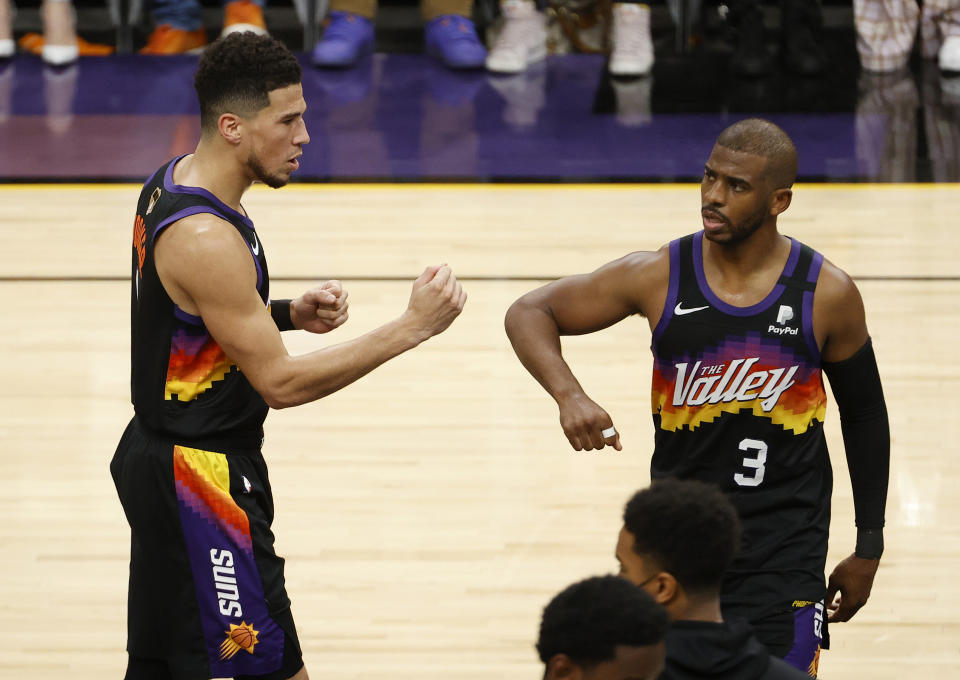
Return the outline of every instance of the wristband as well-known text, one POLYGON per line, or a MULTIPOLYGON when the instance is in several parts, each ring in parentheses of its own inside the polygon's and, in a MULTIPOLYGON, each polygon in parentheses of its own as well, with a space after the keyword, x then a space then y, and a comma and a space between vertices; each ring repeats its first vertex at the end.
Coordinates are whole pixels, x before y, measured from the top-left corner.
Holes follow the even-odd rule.
POLYGON ((270 314, 274 321, 280 331, 294 330, 295 328, 292 322, 290 310, 291 299, 282 299, 280 300, 272 300, 269 307, 270 314))
POLYGON ((883 532, 882 528, 874 529, 868 529, 858 528, 856 546, 854 554, 857 558, 877 560, 881 557, 884 547, 883 532))

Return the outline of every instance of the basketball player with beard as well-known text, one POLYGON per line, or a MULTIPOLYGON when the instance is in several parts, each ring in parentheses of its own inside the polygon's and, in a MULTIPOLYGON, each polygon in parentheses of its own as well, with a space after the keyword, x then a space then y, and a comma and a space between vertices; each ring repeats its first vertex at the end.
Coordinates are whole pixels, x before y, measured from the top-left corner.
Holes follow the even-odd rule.
POLYGON ((880 380, 860 294, 850 277, 809 247, 778 232, 777 217, 789 207, 798 166, 796 149, 784 130, 765 120, 748 118, 722 131, 705 165, 701 186, 702 230, 669 243, 656 252, 635 252, 584 275, 566 277, 522 296, 506 313, 506 330, 521 362, 558 403, 561 426, 574 450, 622 449, 610 415, 587 395, 562 357, 560 336, 599 331, 635 313, 646 317, 652 332, 653 370, 652 411, 656 434, 650 477, 696 479, 718 485, 732 499, 743 524, 742 547, 725 576, 721 593, 724 619, 747 618, 769 650, 795 667, 815 673, 820 647, 827 648, 826 623, 848 621, 868 598, 880 559, 889 466, 889 429, 880 380), (855 552, 838 564, 824 585, 833 476, 822 427, 827 402, 820 370, 826 371, 839 408, 846 456, 852 484, 858 536, 855 552))
POLYGON ((170 160, 146 182, 137 207, 132 255, 132 400, 135 411, 112 460, 111 471, 132 533, 128 609, 128 680, 223 678, 307 679, 283 577, 283 561, 274 551, 272 494, 261 449, 266 411, 311 402, 341 389, 383 363, 446 329, 461 311, 467 297, 448 266, 431 266, 415 281, 407 309, 394 320, 354 340, 299 356, 288 355, 279 332, 296 329, 325 334, 348 320, 347 294, 338 281, 329 281, 294 300, 271 300, 264 245, 240 199, 255 180, 276 188, 287 184, 307 143, 300 67, 290 51, 270 37, 237 32, 209 46, 200 60, 195 79, 201 112, 202 135, 195 153, 170 160))

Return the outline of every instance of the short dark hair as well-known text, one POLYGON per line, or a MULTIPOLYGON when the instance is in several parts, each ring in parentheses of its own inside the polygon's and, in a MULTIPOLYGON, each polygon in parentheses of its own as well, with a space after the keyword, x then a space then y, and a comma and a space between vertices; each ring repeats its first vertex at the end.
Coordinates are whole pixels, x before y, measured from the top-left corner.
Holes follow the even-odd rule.
POLYGON ((796 148, 788 134, 781 128, 768 120, 757 118, 749 118, 737 122, 724 129, 716 141, 716 145, 736 151, 764 157, 767 161, 764 173, 774 188, 790 188, 794 182, 798 171, 798 156, 796 148))
POLYGON ((300 83, 302 78, 301 66, 285 45, 267 35, 257 35, 251 32, 237 32, 217 40, 207 47, 200 59, 194 81, 201 112, 201 128, 205 133, 214 129, 221 114, 228 112, 247 117, 269 106, 269 91, 300 83))
POLYGON ((643 646, 655 644, 664 639, 667 627, 667 613, 645 591, 624 579, 614 576, 602 576, 589 578, 571 585, 554 597, 544 609, 538 641, 536 645, 540 658, 545 664, 557 654, 565 654, 580 666, 591 666, 614 658, 618 645, 643 646))
POLYGON ((684 589, 693 593, 719 590, 723 575, 739 548, 741 533, 741 524, 736 510, 730 501, 716 486, 693 480, 661 479, 635 494, 626 505, 623 518, 626 530, 634 537, 633 552, 650 558, 663 570, 673 575, 684 589))

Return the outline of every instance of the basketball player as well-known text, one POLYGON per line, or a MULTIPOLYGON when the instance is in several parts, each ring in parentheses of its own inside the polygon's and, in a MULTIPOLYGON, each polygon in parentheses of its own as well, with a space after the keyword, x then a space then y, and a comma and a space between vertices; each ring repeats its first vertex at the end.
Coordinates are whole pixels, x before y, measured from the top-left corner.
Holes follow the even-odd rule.
POLYGON ((659 677, 664 667, 664 637, 667 627, 667 614, 647 593, 624 579, 612 576, 590 578, 573 584, 554 597, 543 611, 537 649, 545 667, 544 680, 653 680, 659 677))
POLYGON ((747 617, 770 650, 803 670, 809 668, 818 643, 825 603, 832 622, 847 621, 867 600, 881 556, 889 461, 889 430, 880 380, 860 294, 849 276, 808 247, 777 232, 777 217, 789 207, 797 168, 796 148, 783 130, 768 121, 749 118, 722 131, 705 166, 701 187, 703 230, 674 241, 655 252, 634 252, 589 274, 564 278, 524 295, 507 311, 506 328, 519 359, 557 402, 563 430, 575 451, 622 447, 610 416, 585 393, 561 355, 560 335, 599 331, 634 313, 646 316, 652 332, 653 370, 652 409, 656 435, 650 476, 698 479, 717 484, 732 500, 744 524, 743 545, 725 578, 722 595, 725 618, 747 617), (822 427, 826 403, 820 368, 827 372, 838 404, 854 498, 858 536, 855 552, 836 567, 825 590, 823 581, 829 525, 832 474, 822 427))
POLYGON ((221 678, 307 679, 284 581, 283 562, 273 549, 273 500, 261 447, 266 411, 307 403, 343 388, 386 361, 445 330, 459 314, 467 297, 448 266, 431 266, 414 282, 408 308, 396 319, 356 339, 304 355, 289 356, 279 331, 297 329, 324 334, 347 321, 347 295, 338 281, 329 281, 294 300, 270 300, 265 244, 241 204, 241 196, 255 180, 278 188, 287 183, 309 138, 305 126, 300 67, 290 51, 270 37, 238 32, 212 44, 200 59, 195 80, 201 111, 201 138, 194 154, 170 160, 147 181, 138 203, 134 228, 132 306, 132 400, 136 411, 119 444, 110 467, 132 534, 128 611, 128 680, 221 678))
POLYGON ((615 553, 620 566, 619 575, 643 588, 666 610, 671 623, 666 639, 666 665, 660 680, 690 680, 706 678, 727 678, 739 680, 803 680, 808 675, 775 657, 758 641, 747 623, 741 620, 725 622, 721 613, 720 592, 723 575, 737 550, 741 534, 741 527, 736 510, 729 501, 714 485, 692 480, 663 479, 636 493, 626 505, 615 553))

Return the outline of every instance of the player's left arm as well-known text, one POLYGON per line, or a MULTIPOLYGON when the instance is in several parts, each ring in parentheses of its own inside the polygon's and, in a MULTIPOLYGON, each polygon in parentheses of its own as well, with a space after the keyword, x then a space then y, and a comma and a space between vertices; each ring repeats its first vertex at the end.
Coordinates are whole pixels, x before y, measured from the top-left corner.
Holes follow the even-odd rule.
POLYGON ((318 287, 312 288, 294 300, 279 300, 271 301, 271 315, 280 331, 299 329, 314 333, 326 333, 342 325, 348 320, 348 294, 339 280, 328 280, 318 287))
POLYGON ((857 540, 855 552, 839 563, 829 577, 826 602, 831 622, 848 621, 867 602, 883 549, 883 530, 889 471, 890 438, 887 412, 875 355, 867 328, 863 301, 853 280, 837 267, 825 261, 817 285, 814 306, 814 327, 821 345, 822 365, 830 383, 840 413, 842 433, 854 499, 857 540))

